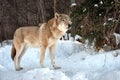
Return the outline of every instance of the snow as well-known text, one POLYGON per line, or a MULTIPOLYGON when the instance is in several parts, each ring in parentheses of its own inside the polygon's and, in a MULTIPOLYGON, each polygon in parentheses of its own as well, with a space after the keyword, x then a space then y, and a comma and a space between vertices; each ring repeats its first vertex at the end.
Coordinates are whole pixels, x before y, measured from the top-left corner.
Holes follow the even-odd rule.
POLYGON ((120 42, 120 35, 116 33, 114 33, 114 34, 116 38, 116 44, 118 45, 120 42))
POLYGON ((25 73, 22 78, 22 80, 71 80, 69 78, 65 76, 66 75, 61 72, 56 72, 52 70, 48 69, 50 68, 46 68, 44 69, 38 69, 30 70, 25 73))
POLYGON ((82 25, 79 27, 83 28, 85 26, 82 25))
POLYGON ((84 12, 88 9, 84 8, 83 11, 84 12))
POLYGON ((104 22, 103 25, 104 26, 108 25, 108 23, 106 22, 104 22))
POLYGON ((53 69, 51 65, 50 60, 49 49, 47 49, 46 53, 45 64, 46 68, 41 68, 39 64, 39 62, 40 52, 38 48, 29 48, 26 53, 23 57, 21 63, 21 65, 24 69, 20 71, 15 71, 13 62, 10 55, 11 55, 11 44, 7 45, 5 45, 2 47, 0 47, 0 80, 120 80, 120 57, 119 55, 115 57, 113 55, 117 53, 120 54, 120 49, 107 52, 99 52, 93 51, 95 50, 90 47, 87 47, 86 43, 85 45, 75 41, 62 41, 64 40, 57 42, 56 55, 56 64, 61 67, 63 68, 59 69, 53 69))
POLYGON ((112 21, 114 19, 112 18, 108 18, 108 21, 112 21))
POLYGON ((100 4, 103 4, 103 1, 100 1, 100 4))
POLYGON ((94 4, 94 7, 98 7, 98 4, 94 4))
POLYGON ((73 7, 77 5, 74 1, 71 5, 71 7, 73 7))
POLYGON ((78 35, 76 35, 75 38, 75 40, 80 39, 82 39, 82 37, 78 35))
POLYGON ((100 17, 102 14, 99 14, 100 17))

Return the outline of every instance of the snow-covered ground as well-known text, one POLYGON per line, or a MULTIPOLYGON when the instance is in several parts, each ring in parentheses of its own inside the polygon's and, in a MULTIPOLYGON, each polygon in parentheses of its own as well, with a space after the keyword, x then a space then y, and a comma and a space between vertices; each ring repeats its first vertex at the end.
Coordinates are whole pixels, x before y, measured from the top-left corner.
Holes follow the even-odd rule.
POLYGON ((0 80, 120 80, 120 56, 114 57, 113 55, 118 53, 119 55, 120 53, 120 49, 118 50, 111 51, 107 52, 95 52, 93 49, 89 48, 85 48, 84 45, 79 43, 75 41, 59 41, 57 45, 56 52, 56 64, 61 67, 63 68, 59 69, 53 69, 51 65, 50 60, 49 50, 46 51, 46 53, 45 64, 46 68, 41 68, 39 63, 40 57, 40 53, 39 49, 33 48, 29 48, 26 53, 23 57, 21 63, 21 64, 24 69, 20 71, 15 71, 13 62, 10 55, 11 55, 11 45, 7 45, 0 48, 0 80))

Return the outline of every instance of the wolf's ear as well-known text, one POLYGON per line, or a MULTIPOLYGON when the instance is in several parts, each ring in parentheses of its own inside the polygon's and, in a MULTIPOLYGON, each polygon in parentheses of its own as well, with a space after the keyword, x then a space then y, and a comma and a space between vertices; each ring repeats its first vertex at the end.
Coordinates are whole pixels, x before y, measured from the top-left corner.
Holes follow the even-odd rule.
POLYGON ((56 11, 55 16, 56 20, 58 18, 60 14, 59 15, 56 11))

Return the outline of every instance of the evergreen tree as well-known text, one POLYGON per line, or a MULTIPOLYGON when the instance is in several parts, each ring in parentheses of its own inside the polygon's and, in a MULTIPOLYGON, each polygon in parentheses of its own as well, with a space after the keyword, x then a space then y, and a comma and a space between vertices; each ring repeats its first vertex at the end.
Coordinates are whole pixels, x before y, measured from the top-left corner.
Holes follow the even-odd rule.
POLYGON ((86 0, 80 5, 79 5, 72 7, 71 18, 72 16, 73 26, 76 26, 73 29, 73 33, 72 31, 73 37, 76 33, 77 34, 81 35, 84 39, 88 39, 90 43, 94 41, 96 38, 96 42, 95 46, 98 50, 98 47, 102 47, 105 44, 107 44, 111 41, 108 41, 111 36, 114 33, 119 21, 120 17, 119 11, 120 9, 120 5, 117 0, 86 0))

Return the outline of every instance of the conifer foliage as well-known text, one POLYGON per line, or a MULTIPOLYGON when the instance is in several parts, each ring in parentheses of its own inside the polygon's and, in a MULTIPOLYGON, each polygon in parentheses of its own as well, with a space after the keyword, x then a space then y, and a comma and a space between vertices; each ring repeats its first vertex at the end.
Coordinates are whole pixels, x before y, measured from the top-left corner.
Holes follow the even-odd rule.
POLYGON ((83 4, 75 6, 71 8, 71 15, 73 23, 73 26, 75 26, 72 31, 72 33, 73 37, 76 33, 77 34, 81 35, 84 39, 88 39, 91 44, 94 40, 95 42, 95 46, 97 50, 98 48, 98 50, 104 46, 104 44, 106 44, 111 47, 109 48, 112 49, 116 49, 117 48, 117 44, 115 44, 115 40, 115 36, 113 36, 114 31, 115 33, 116 28, 118 28, 120 21, 120 1, 116 0, 85 0, 83 4), (113 47, 113 45, 116 45, 114 47, 114 48, 113 47), (113 39, 112 41, 110 40, 113 39), (113 44, 112 46, 111 44, 112 44, 113 44))

